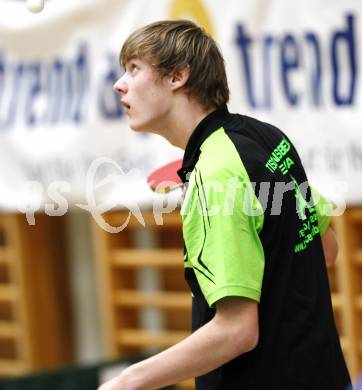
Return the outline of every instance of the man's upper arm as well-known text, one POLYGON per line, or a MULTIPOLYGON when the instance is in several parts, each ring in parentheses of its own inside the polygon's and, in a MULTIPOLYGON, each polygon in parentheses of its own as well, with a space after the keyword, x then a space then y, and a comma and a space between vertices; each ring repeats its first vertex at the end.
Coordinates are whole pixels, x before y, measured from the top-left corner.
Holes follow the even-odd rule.
POLYGON ((233 339, 240 349, 241 354, 255 348, 258 342, 259 334, 258 303, 254 300, 237 296, 230 296, 220 299, 216 304, 216 314, 213 320, 218 323, 221 329, 227 329, 229 334, 233 339))
POLYGON ((338 243, 335 235, 331 227, 330 226, 322 237, 322 244, 325 258, 327 266, 328 266, 332 265, 335 261, 337 257, 338 251, 338 243))
POLYGON ((200 288, 209 306, 214 307, 216 302, 223 298, 236 296, 248 298, 255 301, 260 301, 265 262, 264 249, 259 234, 262 228, 264 219, 263 210, 255 192, 247 172, 232 144, 228 152, 229 160, 203 163, 196 166, 190 178, 188 191, 184 202, 183 231, 187 252, 187 266, 193 268, 200 288), (230 159, 234 152, 235 158, 230 159))
MULTIPOLYGON (((251 183, 243 178, 238 180, 240 185, 235 192, 235 208, 230 212, 226 212, 222 209, 217 213, 209 216, 205 222, 205 239, 200 258, 210 272, 210 280, 206 278, 202 274, 197 272, 198 281, 205 298, 211 307, 220 299, 230 296, 244 297, 258 302, 260 298, 264 269, 264 250, 258 232, 258 225, 260 218, 249 214, 244 210, 245 198, 252 192, 252 188, 247 189, 251 183)), ((226 189, 221 192, 211 189, 205 191, 205 198, 209 211, 217 206, 226 204, 225 198, 226 189)), ((261 209, 254 194, 252 201, 261 209)))

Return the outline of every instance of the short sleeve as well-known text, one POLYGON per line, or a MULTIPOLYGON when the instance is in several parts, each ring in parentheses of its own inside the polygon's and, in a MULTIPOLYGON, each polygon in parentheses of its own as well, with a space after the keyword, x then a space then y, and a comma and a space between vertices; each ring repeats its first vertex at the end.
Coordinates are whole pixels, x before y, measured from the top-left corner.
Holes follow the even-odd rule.
POLYGON ((263 210, 255 194, 244 167, 239 159, 241 166, 238 170, 239 174, 237 179, 227 169, 217 173, 217 182, 210 173, 204 175, 202 170, 195 169, 192 179, 189 184, 193 188, 194 194, 189 202, 189 209, 187 214, 183 216, 183 232, 190 265, 194 270, 199 285, 204 296, 210 307, 214 306, 217 301, 228 296, 237 296, 244 297, 260 302, 264 268, 264 251, 259 235, 263 222, 263 210), (230 185, 235 187, 230 190, 230 185), (232 180, 238 180, 232 184, 232 180))
POLYGON ((331 212, 333 209, 333 204, 316 190, 315 188, 311 186, 312 196, 318 219, 318 223, 321 235, 324 235, 328 228, 330 223, 330 218, 331 212))

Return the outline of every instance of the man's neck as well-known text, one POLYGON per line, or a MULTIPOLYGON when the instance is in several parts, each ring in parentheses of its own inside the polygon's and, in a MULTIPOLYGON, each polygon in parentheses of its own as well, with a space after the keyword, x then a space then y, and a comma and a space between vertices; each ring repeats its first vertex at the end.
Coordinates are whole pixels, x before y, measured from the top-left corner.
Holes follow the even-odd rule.
POLYGON ((187 99, 186 101, 182 101, 178 104, 177 109, 173 110, 170 114, 169 126, 161 135, 165 137, 171 144, 182 149, 185 149, 191 135, 197 126, 207 115, 215 110, 215 108, 207 109, 204 108, 200 105, 187 99))

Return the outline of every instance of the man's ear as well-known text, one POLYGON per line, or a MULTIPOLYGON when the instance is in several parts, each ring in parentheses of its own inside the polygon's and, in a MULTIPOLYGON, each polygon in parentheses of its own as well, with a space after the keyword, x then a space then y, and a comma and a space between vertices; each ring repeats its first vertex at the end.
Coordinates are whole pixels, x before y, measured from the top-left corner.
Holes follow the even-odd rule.
POLYGON ((190 67, 191 66, 187 65, 186 66, 179 70, 173 72, 169 77, 169 82, 170 86, 173 91, 177 90, 183 87, 187 82, 189 78, 190 72, 190 67))

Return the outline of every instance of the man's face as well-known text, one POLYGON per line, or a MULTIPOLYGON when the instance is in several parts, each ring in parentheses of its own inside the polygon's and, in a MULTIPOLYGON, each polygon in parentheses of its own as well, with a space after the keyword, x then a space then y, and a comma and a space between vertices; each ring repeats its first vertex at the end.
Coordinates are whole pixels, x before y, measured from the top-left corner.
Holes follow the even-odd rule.
POLYGON ((169 86, 167 77, 161 79, 149 63, 141 59, 136 58, 128 61, 125 68, 125 72, 121 78, 115 83, 113 90, 120 95, 122 104, 129 118, 129 124, 132 129, 136 131, 144 131, 158 133, 167 127, 167 116, 170 111, 172 94, 169 86))

